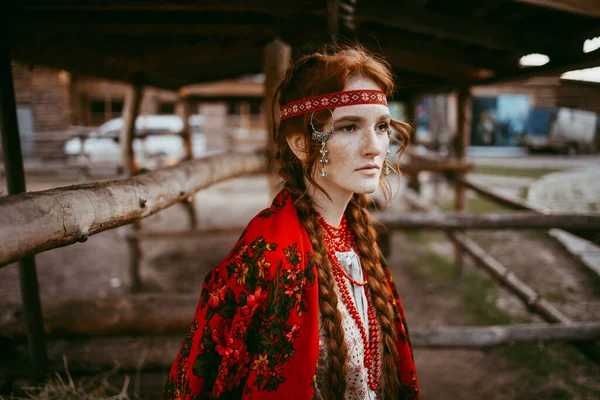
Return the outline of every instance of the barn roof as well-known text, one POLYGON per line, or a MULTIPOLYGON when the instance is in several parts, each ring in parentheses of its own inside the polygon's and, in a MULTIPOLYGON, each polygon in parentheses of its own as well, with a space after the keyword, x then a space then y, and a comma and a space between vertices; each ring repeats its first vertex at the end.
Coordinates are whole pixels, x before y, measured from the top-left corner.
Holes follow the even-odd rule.
POLYGON ((583 40, 600 35, 600 3, 587 0, 473 0, 450 1, 439 0, 385 1, 349 0, 264 0, 260 1, 182 0, 108 0, 92 2, 76 0, 24 0, 8 7, 8 36, 13 58, 18 61, 64 69, 74 72, 123 81, 135 81, 148 85, 175 90, 187 85, 232 78, 261 72, 265 45, 277 37, 290 44, 295 55, 331 42, 332 34, 340 42, 358 40, 373 51, 384 54, 393 66, 399 85, 409 92, 495 81, 526 75, 555 74, 571 69, 600 65, 600 50, 583 54, 583 40), (543 67, 526 71, 518 66, 519 57, 529 53, 542 53, 550 56, 550 63, 543 67))

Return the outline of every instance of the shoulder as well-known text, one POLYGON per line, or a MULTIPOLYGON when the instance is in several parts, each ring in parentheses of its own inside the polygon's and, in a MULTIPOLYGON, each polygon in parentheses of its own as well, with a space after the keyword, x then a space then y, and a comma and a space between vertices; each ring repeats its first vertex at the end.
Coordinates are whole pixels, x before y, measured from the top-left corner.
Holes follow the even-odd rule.
POLYGON ((275 240, 296 235, 301 236, 305 230, 298 218, 294 204, 291 195, 285 189, 277 194, 272 203, 271 206, 259 212, 249 223, 243 233, 241 239, 252 240, 259 237, 263 237, 267 240, 275 240))
MULTIPOLYGON (((225 260, 216 267, 217 271, 225 269, 231 274, 237 276, 241 270, 253 284, 256 279, 267 283, 291 268, 295 269, 300 264, 304 265, 312 254, 312 250, 306 230, 299 220, 290 194, 286 191, 282 191, 275 198, 270 207, 259 212, 249 223, 239 239, 225 260)), ((246 279, 238 279, 238 283, 245 283, 246 279)))

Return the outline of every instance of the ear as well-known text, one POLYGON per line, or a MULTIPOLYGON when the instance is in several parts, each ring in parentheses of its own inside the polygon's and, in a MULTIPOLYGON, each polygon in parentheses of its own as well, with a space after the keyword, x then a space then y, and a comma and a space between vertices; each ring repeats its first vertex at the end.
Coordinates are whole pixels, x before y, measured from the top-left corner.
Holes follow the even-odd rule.
POLYGON ((308 159, 308 155, 309 151, 308 144, 304 135, 300 133, 294 133, 294 134, 287 136, 286 139, 289 146, 292 151, 299 160, 304 163, 308 159))

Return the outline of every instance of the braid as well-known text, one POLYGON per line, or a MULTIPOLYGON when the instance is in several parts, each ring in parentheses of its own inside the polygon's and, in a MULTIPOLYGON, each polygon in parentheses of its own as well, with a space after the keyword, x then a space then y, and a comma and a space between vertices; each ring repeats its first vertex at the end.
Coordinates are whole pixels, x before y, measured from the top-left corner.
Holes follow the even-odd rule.
POLYGON ((379 255, 377 248, 373 245, 376 241, 376 232, 370 225, 370 215, 367 210, 368 200, 367 196, 355 194, 348 206, 347 213, 348 226, 355 236, 355 243, 368 279, 368 286, 382 334, 382 373, 384 388, 385 399, 397 398, 399 391, 399 379, 397 367, 398 352, 396 346, 397 334, 392 306, 392 296, 385 284, 385 274, 379 263, 379 255))
POLYGON ((293 169, 288 167, 280 169, 280 174, 285 180, 284 186, 290 193, 295 201, 295 205, 299 219, 306 229, 312 245, 318 274, 319 308, 321 315, 321 322, 324 327, 328 350, 329 366, 325 378, 328 383, 328 393, 321 393, 327 399, 343 399, 346 390, 347 360, 349 351, 345 342, 341 314, 338 309, 338 298, 334 288, 335 283, 329 258, 325 256, 326 252, 321 231, 318 224, 317 214, 312 206, 310 197, 304 195, 306 191, 304 184, 294 179, 295 174, 289 170, 293 169))
MULTIPOLYGON (((394 92, 394 82, 390 67, 384 60, 371 54, 359 45, 345 50, 317 53, 301 57, 294 62, 274 94, 270 109, 273 122, 273 138, 278 148, 275 159, 280 163, 279 174, 283 180, 284 188, 288 190, 294 200, 299 220, 306 229, 313 248, 318 277, 319 310, 329 351, 328 355, 330 362, 325 377, 330 392, 323 394, 326 399, 345 398, 347 370, 346 362, 350 353, 345 342, 332 268, 323 240, 316 212, 313 208, 312 200, 308 193, 307 186, 326 193, 313 177, 320 156, 318 143, 312 140, 310 124, 312 116, 319 129, 331 118, 327 110, 284 120, 276 124, 276 106, 315 95, 341 91, 352 75, 363 75, 375 81, 388 96, 394 92), (302 132, 307 145, 307 157, 302 161, 295 155, 287 142, 287 137, 302 132)), ((373 246, 376 236, 374 229, 369 226, 370 216, 366 209, 368 201, 367 196, 355 194, 346 211, 348 226, 354 235, 357 251, 368 278, 368 288, 381 330, 382 352, 382 386, 380 390, 386 399, 399 398, 400 388, 397 362, 399 353, 396 347, 397 334, 392 306, 393 300, 388 290, 384 272, 380 265, 377 248, 373 246)), ((389 125, 399 135, 389 137, 400 144, 400 154, 406 147, 410 139, 410 125, 392 120, 389 125)), ((383 194, 388 197, 391 188, 388 182, 382 179, 383 194)), ((398 173, 398 162, 392 169, 398 173)))

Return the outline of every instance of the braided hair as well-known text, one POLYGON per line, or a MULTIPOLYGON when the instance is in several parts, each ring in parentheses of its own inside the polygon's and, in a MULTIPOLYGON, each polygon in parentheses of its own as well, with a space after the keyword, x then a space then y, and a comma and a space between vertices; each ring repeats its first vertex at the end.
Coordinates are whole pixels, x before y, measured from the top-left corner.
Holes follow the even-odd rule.
MULTIPOLYGON (((318 215, 308 194, 307 182, 318 190, 325 191, 314 179, 319 153, 319 144, 311 139, 310 114, 283 120, 280 125, 273 128, 273 137, 278 147, 276 158, 280 166, 279 172, 284 188, 288 190, 294 200, 299 219, 307 231, 313 248, 319 285, 319 309, 330 361, 325 376, 330 393, 322 393, 325 399, 343 398, 346 390, 347 361, 349 350, 345 342, 341 314, 339 310, 332 267, 318 222, 318 215), (294 154, 287 141, 288 136, 298 133, 303 134, 309 147, 306 159, 302 162, 294 154)), ((389 64, 383 59, 370 53, 361 46, 356 45, 351 47, 330 49, 300 57, 288 70, 284 79, 275 92, 271 111, 274 122, 276 107, 304 98, 343 90, 349 80, 357 76, 363 76, 373 80, 389 97, 394 91, 393 78, 389 64)), ((368 286, 381 330, 383 350, 382 361, 383 394, 385 398, 397 398, 399 393, 399 381, 397 364, 398 352, 396 348, 397 331, 395 326, 391 295, 385 285, 384 272, 380 264, 379 253, 375 245, 376 233, 370 222, 370 215, 366 208, 369 201, 366 195, 354 194, 346 210, 348 226, 355 238, 356 249, 367 276, 368 286)), ((406 148, 410 136, 410 125, 392 119, 390 126, 403 140, 400 144, 400 153, 406 148)), ((314 113, 313 124, 320 130, 330 119, 330 113, 326 110, 314 113)), ((390 195, 390 183, 382 176, 381 185, 386 197, 390 195)), ((397 164, 391 168, 399 173, 397 164)))

